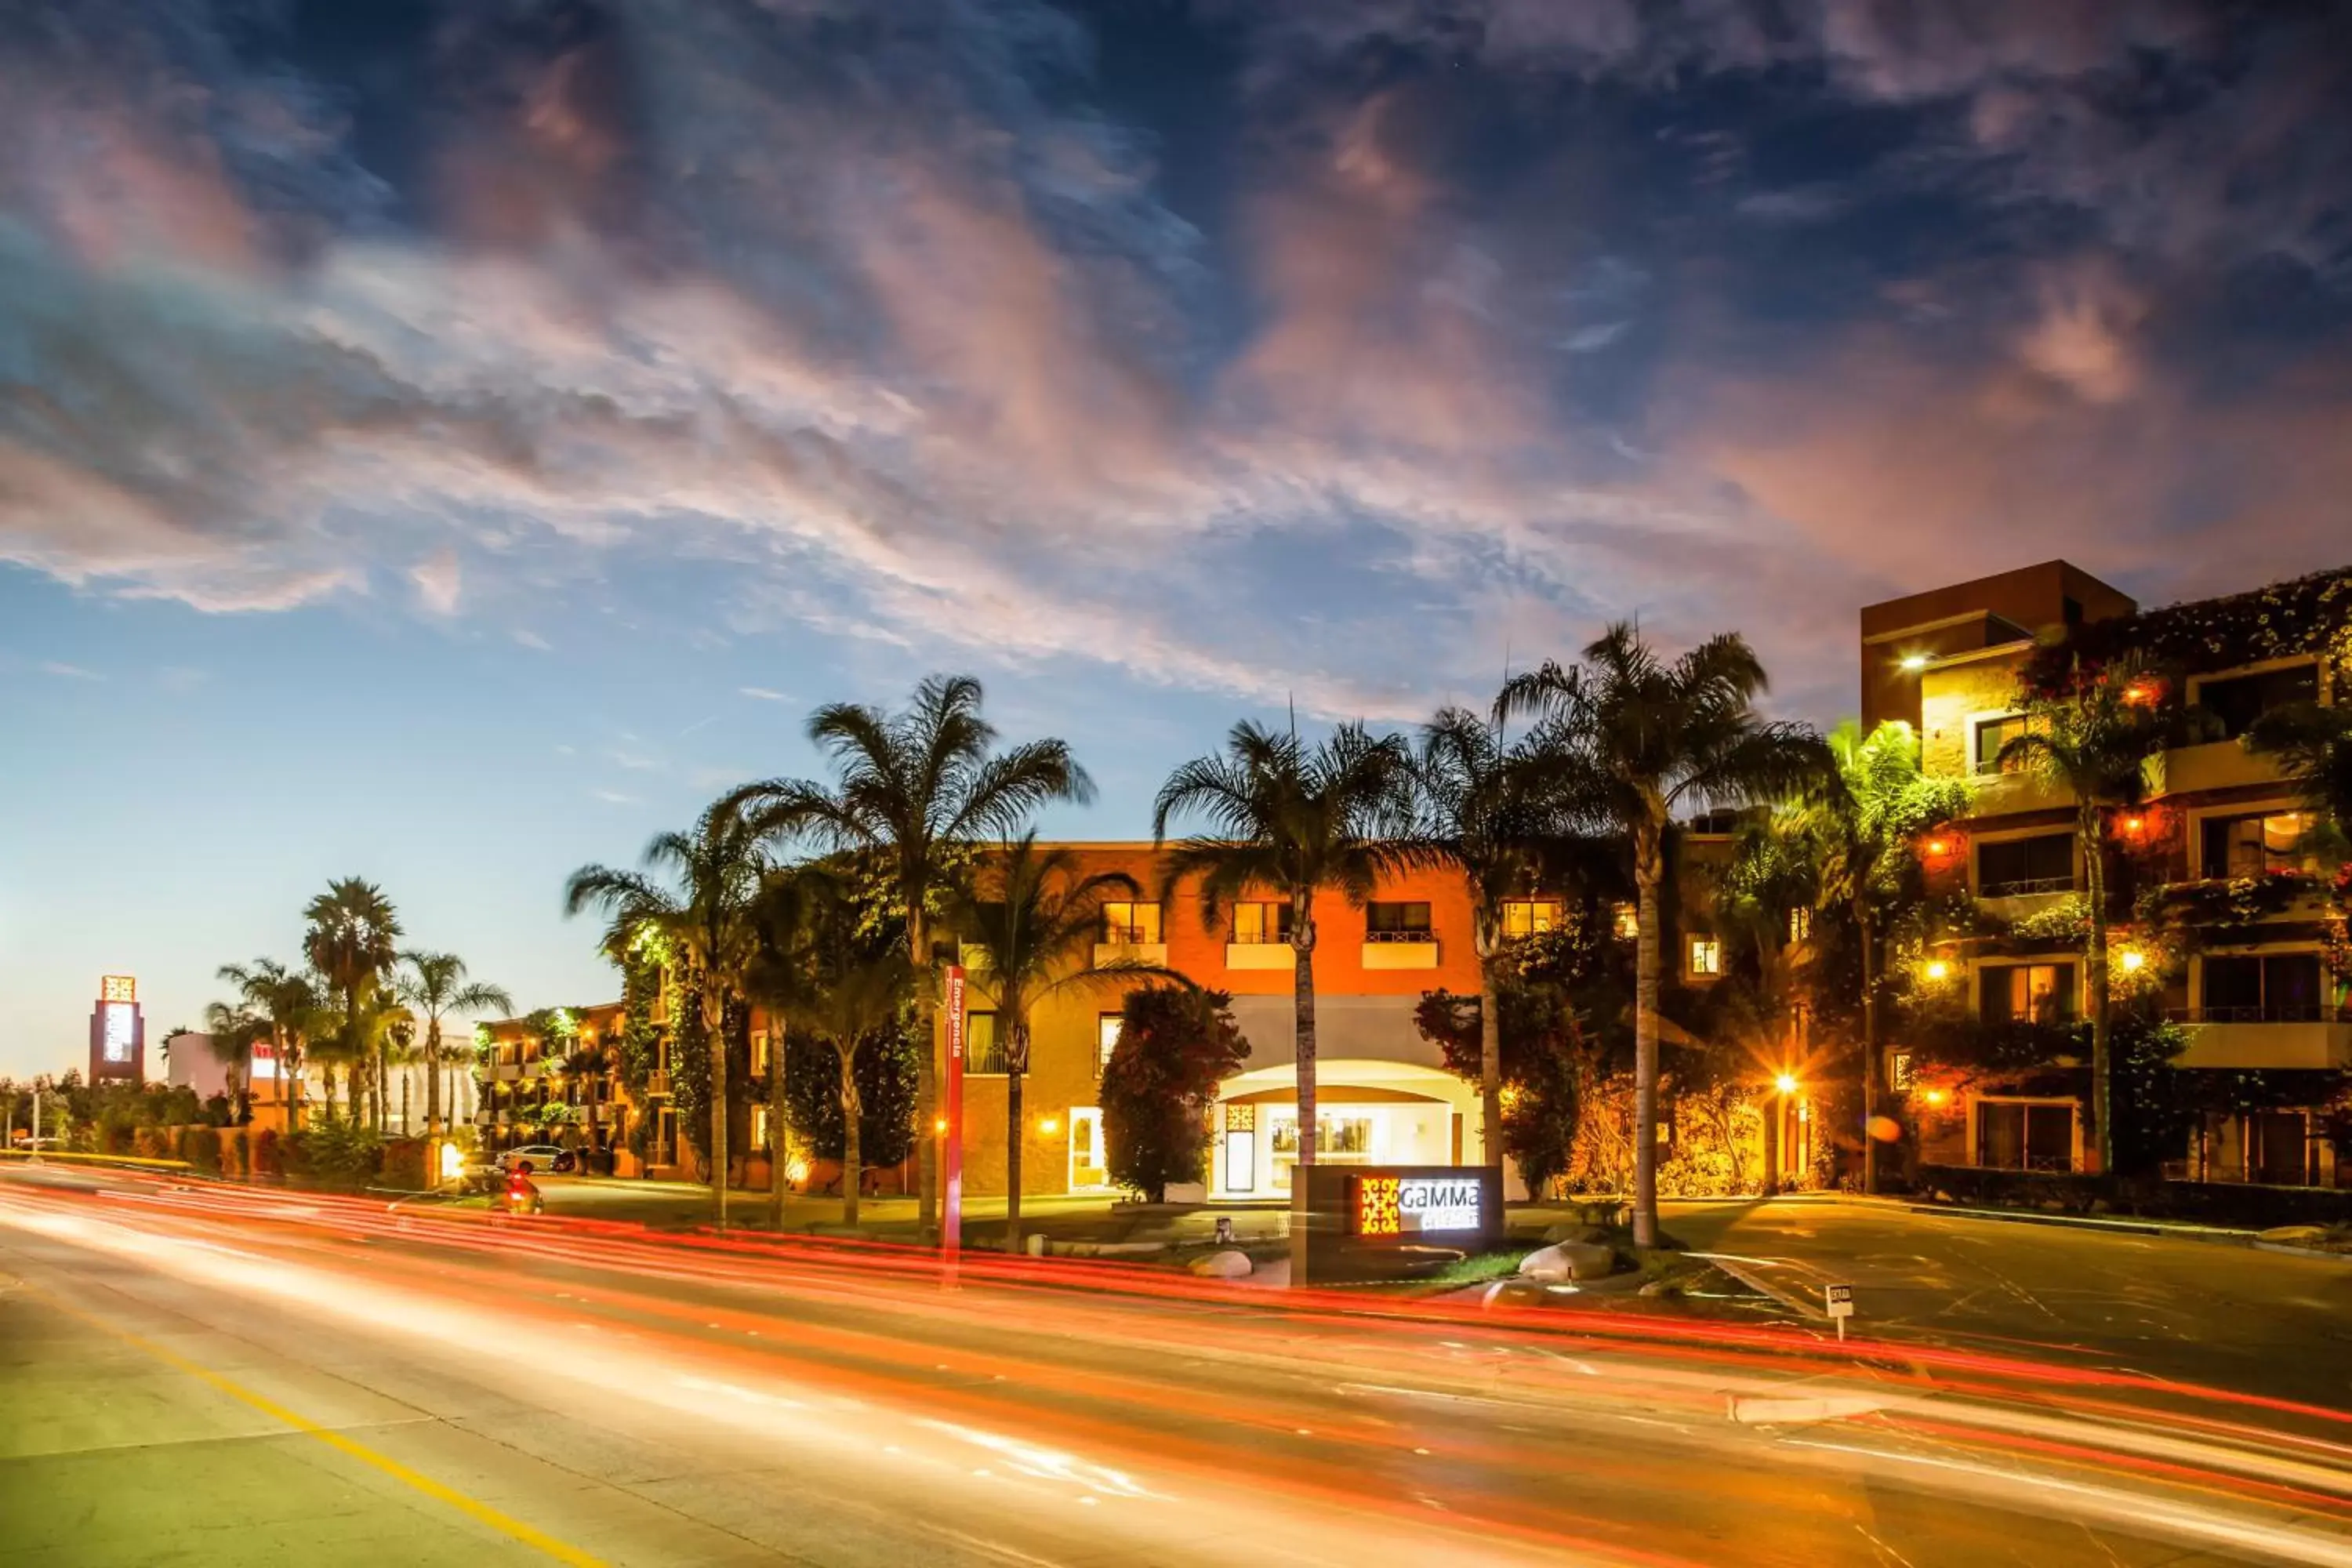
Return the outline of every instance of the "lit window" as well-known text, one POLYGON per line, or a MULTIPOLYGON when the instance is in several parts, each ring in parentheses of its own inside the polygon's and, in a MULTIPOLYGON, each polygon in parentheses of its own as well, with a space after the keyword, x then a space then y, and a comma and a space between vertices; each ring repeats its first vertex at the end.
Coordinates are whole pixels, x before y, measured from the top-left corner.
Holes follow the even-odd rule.
POLYGON ((2074 1017, 2074 966, 2070 963, 1984 966, 1979 972, 1979 1015, 1985 1021, 2056 1023, 2074 1017))
POLYGON ((1502 934, 1506 940, 1517 939, 1549 932, 1559 928, 1562 916, 1562 904, 1558 900, 1513 900, 1504 901, 1501 907, 1502 934))
POLYGON ((2271 873, 2315 869, 2317 860, 2304 846, 2312 820, 2307 813, 2290 811, 2205 819, 2202 825, 2202 875, 2213 879, 2254 877, 2271 873))
POLYGON ((1009 1071, 1003 1047, 997 1026, 997 1015, 992 1011, 974 1011, 967 1014, 965 1073, 973 1076, 1004 1075, 1009 1071))
POLYGON ((1112 944, 1157 944, 1162 941, 1161 906, 1156 902, 1130 901, 1108 901, 1102 906, 1103 942, 1112 944))
POLYGON ((764 1074, 768 1070, 770 1055, 770 1036, 768 1030, 754 1031, 751 1037, 751 1071, 755 1075, 764 1074))
POLYGON ((1722 972, 1722 958, 1719 940, 1710 936, 1691 937, 1689 943, 1689 973, 1695 976, 1718 976, 1722 972))
POLYGON ((1789 918, 1789 940, 1792 942, 1801 942, 1810 939, 1812 910, 1801 906, 1790 909, 1789 918))
POLYGON ((1098 1044, 1097 1068, 1098 1074, 1108 1064, 1120 1038, 1123 1023, 1122 1014, 1106 1013, 1098 1016, 1098 1044))
POLYGON ((1618 938, 1628 941, 1638 940, 1640 929, 1637 907, 1631 902, 1618 902, 1613 907, 1614 931, 1618 938))
POLYGON ((1240 902, 1234 906, 1231 942, 1238 946, 1288 942, 1291 939, 1291 905, 1287 900, 1240 902))

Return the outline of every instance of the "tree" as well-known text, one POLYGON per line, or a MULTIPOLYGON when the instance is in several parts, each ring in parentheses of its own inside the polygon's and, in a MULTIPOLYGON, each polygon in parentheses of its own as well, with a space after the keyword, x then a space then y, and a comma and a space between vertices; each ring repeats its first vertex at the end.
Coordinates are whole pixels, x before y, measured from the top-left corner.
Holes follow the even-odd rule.
POLYGON ((729 1002, 740 997, 743 973, 755 952, 756 930, 751 912, 766 868, 756 831, 729 800, 707 807, 690 833, 667 832, 654 837, 643 856, 644 872, 592 865, 577 869, 566 884, 565 909, 567 918, 593 906, 603 910, 614 923, 603 943, 609 952, 630 934, 656 933, 690 971, 709 1066, 709 1157, 716 1223, 723 1229, 727 1219, 729 1089, 726 1016, 729 1002))
MULTIPOLYGON (((599 1119, 597 1105, 597 1090, 614 1067, 612 1053, 599 1045, 576 1048, 560 1059, 561 1073, 567 1083, 581 1086, 586 1139, 585 1155, 593 1156, 596 1151, 599 1119)), ((587 1162, 583 1158, 582 1169, 586 1171, 587 1162)))
POLYGON ((358 1114, 359 1083, 369 1056, 358 1037, 363 1023, 362 1005, 369 994, 378 987, 394 964, 402 930, 393 907, 380 889, 358 877, 331 880, 326 891, 313 898, 304 911, 308 926, 304 944, 305 957, 341 1000, 343 1052, 353 1073, 353 1110, 358 1114))
POLYGON ((306 1047, 324 1023, 319 988, 311 977, 265 957, 248 965, 226 964, 216 971, 216 977, 236 988, 241 1008, 269 1038, 288 1110, 288 1131, 300 1127, 300 1097, 307 1068, 306 1047))
MULTIPOLYGON (((970 677, 934 675, 919 685, 909 709, 894 716, 870 706, 839 703, 821 707, 809 720, 808 737, 834 764, 835 783, 781 779, 747 785, 731 796, 761 837, 811 842, 827 849, 877 855, 887 863, 916 984, 917 1032, 922 1047, 918 1089, 918 1121, 929 1128, 937 1115, 933 919, 960 853, 971 843, 1017 833, 1038 809, 1054 801, 1088 802, 1093 785, 1063 741, 1046 738, 995 751, 996 731, 981 717, 982 686, 970 677)), ((919 1223, 928 1235, 937 1224, 938 1149, 935 1138, 919 1141, 919 1223)))
POLYGON ((1552 662, 1509 681, 1496 702, 1497 719, 1528 712, 1538 721, 1530 743, 1558 749, 1575 760, 1580 815, 1612 826, 1631 840, 1637 893, 1634 1243, 1643 1247, 1657 1245, 1656 1210, 1661 889, 1666 878, 1666 837, 1678 815, 1789 798, 1819 784, 1831 768, 1825 746, 1809 726, 1761 719, 1753 704, 1769 682, 1745 638, 1731 633, 1712 637, 1667 664, 1626 623, 1617 623, 1584 650, 1582 665, 1567 669, 1552 662))
POLYGON ((426 1137, 438 1136, 441 1120, 440 1071, 443 1018, 451 1012, 512 1014, 515 1005, 509 993, 493 984, 469 980, 466 963, 455 953, 411 950, 398 955, 402 970, 394 984, 399 998, 424 1018, 425 1026, 423 1054, 427 1069, 426 1137))
POLYGON ((1412 774, 1411 752, 1395 736, 1375 736, 1360 724, 1342 725, 1317 746, 1244 720, 1230 731, 1225 751, 1181 764, 1163 784, 1154 804, 1154 844, 1164 844, 1170 821, 1190 816, 1207 829, 1173 846, 1164 863, 1164 890, 1187 877, 1196 877, 1202 929, 1214 930, 1223 907, 1254 889, 1276 890, 1287 896, 1291 910, 1299 1167, 1313 1165, 1318 1132, 1316 1075, 1317 1039, 1313 955, 1318 936, 1312 901, 1319 892, 1335 891, 1360 909, 1386 879, 1409 868, 1419 857, 1403 836, 1411 827, 1412 774))
POLYGON ((1065 847, 1039 849, 1034 830, 1005 843, 982 889, 961 892, 950 905, 950 919, 964 937, 985 952, 985 961, 975 966, 974 985, 995 1004, 1007 1077, 1007 1252, 1021 1248, 1023 1157, 1024 1136, 1024 1076, 1028 1072, 1032 1013, 1039 1004, 1065 992, 1170 973, 1129 959, 1091 965, 1092 948, 1102 933, 1102 904, 1113 896, 1139 897, 1142 889, 1131 876, 1116 871, 1084 874, 1077 855, 1065 847))
POLYGON ((2166 742, 2168 726, 2161 710, 2158 683, 2137 661, 2128 658, 2089 668, 2077 657, 2057 690, 2028 693, 2025 731, 2007 740, 1997 755, 1997 766, 2023 768, 2072 796, 2076 813, 2076 836, 2084 860, 2088 915, 2084 974, 2092 1014, 2092 1112, 2102 1173, 2115 1174, 2114 1138, 2105 822, 2108 809, 2137 805, 2147 792, 2146 763, 2166 742))
POLYGON ((1442 709, 1423 730, 1414 773, 1420 810, 1412 839, 1459 869, 1470 897, 1475 946, 1481 967, 1478 1076, 1482 1104, 1482 1147, 1487 1163, 1500 1167, 1504 1153, 1500 1007, 1492 970, 1504 942, 1503 902, 1536 891, 1549 843, 1559 826, 1558 807, 1568 784, 1569 754, 1527 743, 1507 744, 1497 725, 1461 708, 1442 709))
POLYGON ((1211 1136, 1208 1119, 1223 1081, 1240 1070, 1251 1050, 1230 1013, 1230 994, 1184 984, 1138 989, 1125 997, 1118 1042, 1103 1069, 1100 1089, 1107 1163, 1115 1181, 1155 1202, 1163 1201, 1168 1184, 1201 1181, 1211 1136))
POLYGON ((1921 871, 1913 846, 1921 836, 1967 814, 1974 793, 1964 779, 1929 777, 1922 772, 1920 742, 1909 723, 1890 720, 1864 738, 1857 722, 1841 723, 1826 740, 1833 768, 1802 817, 1802 827, 1815 846, 1818 889, 1815 908, 1843 910, 1853 922, 1861 960, 1862 1108, 1864 1191, 1876 1191, 1876 1142, 1871 1128, 1880 1067, 1880 997, 1885 935, 1896 910, 1922 896, 1921 871))
MULTIPOLYGON (((223 1068, 233 1121, 249 1120, 249 1097, 246 1089, 252 1048, 257 1040, 268 1037, 268 1026, 244 1005, 215 1002, 206 1005, 205 1039, 207 1054, 223 1068)), ((194 1031, 175 1030, 165 1041, 167 1054, 173 1041, 193 1035, 194 1031)))

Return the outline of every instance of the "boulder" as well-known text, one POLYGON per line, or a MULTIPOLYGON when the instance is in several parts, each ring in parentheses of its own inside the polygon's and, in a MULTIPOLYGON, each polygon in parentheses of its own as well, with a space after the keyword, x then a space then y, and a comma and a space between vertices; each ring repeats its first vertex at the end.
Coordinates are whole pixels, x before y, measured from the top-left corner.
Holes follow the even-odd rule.
POLYGON ((1255 1268, 1252 1260, 1246 1254, 1236 1249, 1223 1249, 1193 1260, 1190 1266, 1191 1271, 1197 1276, 1222 1279, 1236 1279, 1249 1276, 1255 1268))
POLYGON ((1615 1255, 1612 1248, 1587 1242, 1561 1241, 1538 1248, 1522 1259, 1518 1272, 1522 1277, 1543 1281, 1586 1280, 1606 1277, 1615 1267, 1615 1255))

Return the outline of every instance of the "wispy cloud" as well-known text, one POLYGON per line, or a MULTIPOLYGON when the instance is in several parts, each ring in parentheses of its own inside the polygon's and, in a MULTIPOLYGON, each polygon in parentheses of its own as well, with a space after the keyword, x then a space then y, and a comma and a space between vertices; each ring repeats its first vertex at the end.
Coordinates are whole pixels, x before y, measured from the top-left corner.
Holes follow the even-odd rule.
POLYGON ((100 673, 83 667, 61 661, 47 660, 37 666, 42 672, 57 678, 88 681, 102 681, 107 678, 100 673))
POLYGON ((604 804, 614 805, 631 805, 642 804, 639 797, 621 792, 598 787, 591 792, 592 798, 604 804))
POLYGON ((738 689, 740 696, 761 701, 782 702, 793 700, 789 693, 755 686, 745 686, 738 689))
POLYGON ((544 637, 528 629, 517 628, 509 633, 511 640, 520 646, 538 651, 551 651, 551 646, 544 637))

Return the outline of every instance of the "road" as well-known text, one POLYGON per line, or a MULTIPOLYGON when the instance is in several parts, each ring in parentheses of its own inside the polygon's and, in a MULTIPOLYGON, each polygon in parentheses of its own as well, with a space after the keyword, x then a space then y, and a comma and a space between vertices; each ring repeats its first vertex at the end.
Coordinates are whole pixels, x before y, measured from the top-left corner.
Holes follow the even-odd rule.
POLYGON ((1692 1247, 1748 1260, 1750 1278, 1812 1303, 1828 1281, 1854 1285, 1860 1323, 1880 1333, 1927 1341, 2024 1349, 2061 1346, 2155 1374, 2352 1409, 2352 1261, 2296 1257, 2206 1241, 2031 1223, 1939 1215, 1896 1205, 1785 1199, 1777 1202, 1673 1205, 1664 1221, 1669 1233, 1692 1247))
POLYGON ((142 1179, 11 1171, 0 1178, 0 1565, 320 1563, 1028 1564, 1678 1563, 2172 1565, 2242 1560, 2352 1565, 2352 1423, 2322 1410, 2150 1384, 2082 1358, 2021 1362, 1979 1353, 1832 1343, 1797 1331, 1390 1301, 1359 1293, 1245 1292, 1165 1273, 1023 1259, 973 1259, 951 1283, 927 1254, 854 1243, 663 1236, 593 1221, 389 1213, 384 1205, 142 1179))

